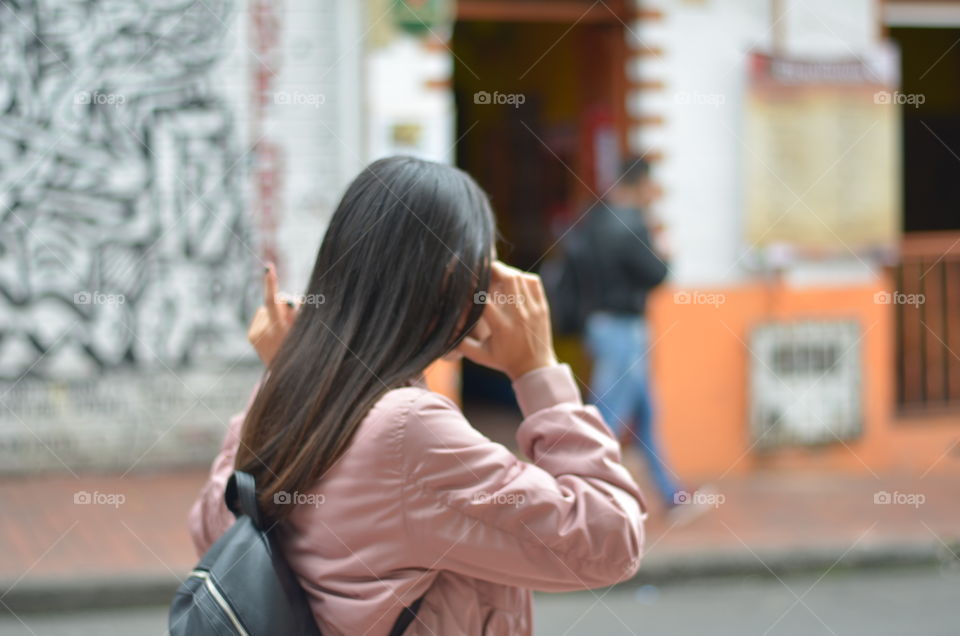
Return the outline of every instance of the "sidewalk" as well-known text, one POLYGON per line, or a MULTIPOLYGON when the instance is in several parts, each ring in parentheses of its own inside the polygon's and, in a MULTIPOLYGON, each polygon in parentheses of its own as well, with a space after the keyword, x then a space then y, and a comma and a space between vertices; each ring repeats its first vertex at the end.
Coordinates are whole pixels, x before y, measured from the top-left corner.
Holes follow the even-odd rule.
MULTIPOLYGON (((960 561, 960 473, 943 471, 921 478, 799 474, 762 474, 727 479, 714 484, 718 505, 685 524, 674 524, 655 512, 649 521, 646 559, 635 583, 660 583, 679 578, 740 573, 770 574, 803 568, 823 572, 831 567, 960 561), (885 492, 894 500, 921 494, 923 502, 875 504, 875 494, 885 492)), ((194 565, 195 557, 185 526, 185 516, 207 471, 193 470, 187 472, 107 476, 62 476, 0 481, 0 602, 14 611, 166 602, 176 583, 194 565), (76 493, 88 493, 92 503, 75 503, 76 493)))
POLYGON ((662 582, 675 578, 756 573, 769 576, 797 570, 824 572, 830 568, 938 563, 960 563, 960 473, 944 471, 921 477, 798 473, 758 473, 712 484, 723 502, 687 523, 672 523, 662 515, 652 515, 646 557, 636 582, 662 582))

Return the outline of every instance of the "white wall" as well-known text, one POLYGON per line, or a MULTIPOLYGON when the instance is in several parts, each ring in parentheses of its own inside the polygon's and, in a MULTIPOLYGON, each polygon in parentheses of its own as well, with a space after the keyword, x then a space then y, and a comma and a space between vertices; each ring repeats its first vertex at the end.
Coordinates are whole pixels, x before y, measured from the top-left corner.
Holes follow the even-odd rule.
POLYGON ((397 154, 408 154, 435 161, 452 163, 454 154, 453 135, 455 125, 452 92, 441 88, 428 86, 428 82, 442 82, 448 80, 452 72, 452 56, 445 50, 435 51, 427 50, 419 39, 407 34, 397 34, 387 45, 371 50, 368 60, 367 107, 369 118, 368 152, 371 159, 397 154), (411 138, 396 138, 395 126, 409 127, 411 138))
POLYGON ((361 3, 332 0, 288 0, 284 5, 283 59, 277 81, 278 89, 291 94, 290 104, 276 104, 268 122, 268 134, 282 145, 285 155, 285 177, 283 197, 283 213, 278 234, 285 288, 298 293, 305 289, 325 227, 345 187, 367 161, 363 148, 364 111, 358 105, 363 104, 363 8, 361 3), (294 104, 296 94, 308 97, 294 104))
MULTIPOLYGON (((655 169, 667 192, 658 211, 668 226, 673 253, 673 281, 684 286, 714 286, 736 283, 750 275, 743 263, 748 262, 750 248, 742 238, 743 180, 741 166, 748 149, 743 142, 743 103, 747 77, 746 56, 751 49, 770 50, 774 31, 770 0, 705 0, 699 3, 680 0, 651 0, 641 6, 663 10, 664 19, 634 24, 635 47, 647 45, 664 49, 661 57, 646 56, 634 62, 630 73, 645 80, 664 80, 667 90, 636 95, 629 105, 634 113, 664 116, 665 126, 649 126, 633 133, 632 141, 639 152, 650 148, 662 151, 665 158, 655 169)), ((849 57, 863 53, 876 43, 875 0, 785 0, 781 23, 784 51, 787 55, 849 57)), ((855 278, 864 275, 861 267, 830 268, 831 273, 850 271, 855 278)))

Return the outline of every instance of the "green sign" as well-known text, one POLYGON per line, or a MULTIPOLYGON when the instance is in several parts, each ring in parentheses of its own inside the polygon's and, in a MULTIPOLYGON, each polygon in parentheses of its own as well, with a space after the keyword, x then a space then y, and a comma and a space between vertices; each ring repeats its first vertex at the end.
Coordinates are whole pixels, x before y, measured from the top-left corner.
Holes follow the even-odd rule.
POLYGON ((420 34, 434 30, 448 20, 450 13, 450 0, 393 0, 393 10, 394 22, 398 28, 413 33, 420 34))

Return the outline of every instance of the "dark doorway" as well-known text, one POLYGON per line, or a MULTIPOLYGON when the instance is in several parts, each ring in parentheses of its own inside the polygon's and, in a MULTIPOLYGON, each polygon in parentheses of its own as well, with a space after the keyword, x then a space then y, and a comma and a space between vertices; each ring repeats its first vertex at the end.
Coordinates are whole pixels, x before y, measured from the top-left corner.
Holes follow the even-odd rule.
POLYGON ((505 259, 522 268, 536 268, 554 241, 584 207, 605 189, 605 175, 618 158, 623 142, 624 91, 623 38, 622 25, 616 20, 609 23, 571 24, 560 22, 517 22, 457 21, 451 45, 455 55, 454 87, 457 115, 457 164, 472 174, 491 196, 504 240, 500 248, 505 259))
POLYGON ((922 103, 915 105, 909 103, 902 105, 903 137, 904 212, 903 227, 905 232, 960 230, 960 109, 960 47, 955 45, 960 38, 960 28, 890 28, 889 35, 900 47, 902 59, 901 94, 922 96, 922 103))
MULTIPOLYGON (((550 255, 558 238, 611 183, 626 139, 625 76, 626 43, 622 18, 603 5, 582 4, 587 11, 560 11, 558 3, 532 1, 521 3, 460 3, 451 44, 454 60, 453 87, 457 116, 457 165, 471 174, 490 195, 502 237, 497 249, 502 260, 524 269, 537 270, 550 255), (506 13, 494 16, 498 7, 506 13)), ((463 372, 464 405, 473 409, 514 404, 509 381, 494 373, 465 362, 463 372)), ((562 8, 579 8, 568 2, 562 8)))

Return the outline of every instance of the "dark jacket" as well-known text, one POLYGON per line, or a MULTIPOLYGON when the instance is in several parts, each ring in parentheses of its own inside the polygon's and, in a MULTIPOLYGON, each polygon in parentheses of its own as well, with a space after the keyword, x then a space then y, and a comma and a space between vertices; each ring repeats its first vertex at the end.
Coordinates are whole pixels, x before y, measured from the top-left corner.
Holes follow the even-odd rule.
POLYGON ((590 209, 577 233, 576 239, 587 256, 582 264, 585 292, 583 301, 587 303, 589 313, 602 311, 620 314, 645 315, 647 293, 663 281, 668 271, 666 264, 654 253, 649 233, 639 211, 634 209, 616 208, 600 201, 590 209))

